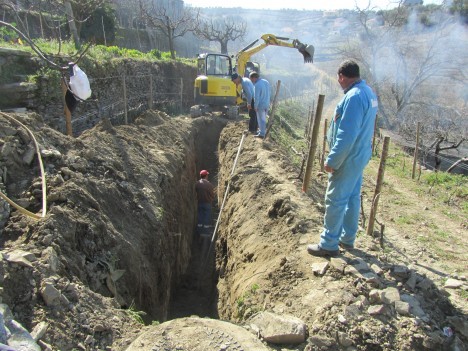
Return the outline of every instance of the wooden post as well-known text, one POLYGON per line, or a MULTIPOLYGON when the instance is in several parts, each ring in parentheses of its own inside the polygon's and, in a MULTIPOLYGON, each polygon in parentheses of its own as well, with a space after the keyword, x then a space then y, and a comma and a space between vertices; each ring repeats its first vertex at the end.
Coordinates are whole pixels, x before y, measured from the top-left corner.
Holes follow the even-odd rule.
POLYGON ((303 192, 307 193, 309 185, 311 173, 317 146, 317 142, 320 124, 325 96, 320 93, 319 97, 314 121, 312 131, 312 136, 311 141, 305 174, 304 176, 302 190, 303 192))
POLYGON ((307 117, 307 121, 305 127, 304 134, 304 136, 307 142, 308 139, 309 127, 311 115, 312 108, 310 105, 308 110, 307 117))
POLYGON ((39 14, 40 27, 41 33, 41 38, 44 39, 44 32, 42 20, 42 14, 39 14))
POLYGON ((75 47, 78 51, 81 47, 80 39, 79 37, 75 21, 75 18, 73 13, 73 9, 70 1, 68 0, 64 0, 65 14, 66 12, 67 20, 68 24, 74 41, 75 47))
POLYGON ((384 140, 382 152, 381 159, 379 167, 377 180, 372 202, 371 209, 369 217, 369 221, 367 229, 367 235, 372 235, 374 230, 375 218, 376 214, 380 195, 383 182, 386 162, 390 140, 390 137, 386 136, 384 140))
POLYGON ((326 119, 325 118, 324 123, 323 139, 322 148, 322 156, 320 161, 321 165, 321 171, 324 172, 324 166, 326 149, 327 139, 328 120, 326 119))
POLYGON ((183 108, 183 78, 180 78, 180 112, 182 112, 183 108))
POLYGON ((307 146, 310 148, 311 142, 312 130, 314 122, 314 117, 313 119, 315 108, 315 99, 313 102, 312 108, 310 114, 309 124, 308 129, 309 127, 308 134, 307 146))
POLYGON ((148 103, 148 107, 151 111, 153 108, 153 78, 151 74, 149 76, 150 80, 149 85, 149 92, 148 103))
POLYGON ((265 135, 265 139, 268 137, 270 130, 273 124, 276 107, 276 104, 280 88, 281 84, 281 80, 278 80, 277 82, 275 95, 273 101, 271 111, 271 115, 269 116, 268 125, 265 135))
POLYGON ((64 81, 63 80, 61 81, 63 96, 64 112, 65 116, 66 128, 66 134, 69 136, 73 136, 72 128, 71 117, 72 117, 71 112, 68 107, 66 103, 66 99, 65 98, 67 90, 67 87, 64 81))
POLYGON ((125 73, 122 77, 123 91, 124 109, 124 118, 125 124, 128 124, 128 114, 127 97, 126 84, 126 80, 125 73))
POLYGON ((420 122, 417 123, 416 139, 416 143, 414 153, 413 163, 412 172, 412 179, 414 179, 416 170, 416 165, 418 157, 419 140, 420 134, 420 122))
POLYGON ((103 32, 104 44, 106 46, 107 46, 106 35, 104 23, 104 19, 102 15, 101 17, 102 27, 103 32))
POLYGON ((378 115, 376 115, 375 123, 374 126, 374 130, 372 142, 372 150, 371 148, 372 152, 371 154, 373 157, 375 150, 375 142, 377 130, 377 121, 378 115))

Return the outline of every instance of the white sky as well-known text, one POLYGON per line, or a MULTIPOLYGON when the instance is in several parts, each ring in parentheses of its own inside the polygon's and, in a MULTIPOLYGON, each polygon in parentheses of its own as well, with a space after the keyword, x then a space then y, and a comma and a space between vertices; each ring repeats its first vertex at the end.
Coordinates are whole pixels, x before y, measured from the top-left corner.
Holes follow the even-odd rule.
MULTIPOLYGON (((291 9, 322 10, 351 9, 355 8, 356 4, 361 8, 365 8, 370 1, 373 7, 377 7, 383 9, 393 8, 398 2, 398 0, 287 0, 236 0, 232 1, 208 0, 184 0, 185 4, 195 7, 239 7, 249 9, 283 9, 287 8, 291 9)), ((443 0, 424 0, 424 4, 441 4, 443 0)))

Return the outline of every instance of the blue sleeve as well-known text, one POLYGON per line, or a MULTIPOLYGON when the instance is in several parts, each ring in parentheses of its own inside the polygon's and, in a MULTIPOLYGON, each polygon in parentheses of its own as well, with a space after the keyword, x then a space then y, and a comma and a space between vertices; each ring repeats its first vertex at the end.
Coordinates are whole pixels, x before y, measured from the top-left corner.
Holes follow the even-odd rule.
POLYGON ((243 81, 242 84, 243 89, 246 96, 247 102, 249 104, 250 104, 253 98, 254 91, 254 87, 252 82, 248 81, 243 81))
POLYGON ((347 157, 351 150, 361 130, 363 115, 364 117, 364 108, 361 99, 358 95, 352 95, 344 102, 342 115, 335 123, 339 123, 337 128, 336 139, 326 161, 327 165, 335 169, 339 169, 343 162, 347 157))

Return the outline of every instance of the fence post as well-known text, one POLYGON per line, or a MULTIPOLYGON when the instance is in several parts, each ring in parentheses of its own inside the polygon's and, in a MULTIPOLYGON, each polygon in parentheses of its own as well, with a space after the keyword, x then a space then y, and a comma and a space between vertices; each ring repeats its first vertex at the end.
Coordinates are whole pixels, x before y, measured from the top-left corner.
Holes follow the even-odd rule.
POLYGON ((124 108, 124 116, 125 124, 128 124, 128 114, 127 97, 126 85, 126 81, 125 72, 122 77, 123 83, 123 90, 124 108))
POLYGON ((66 134, 69 136, 73 136, 72 127, 71 117, 71 112, 68 107, 66 101, 65 97, 67 92, 67 87, 65 83, 62 78, 61 86, 62 85, 63 98, 64 110, 65 118, 66 130, 66 134))
POLYGON ((319 97, 314 121, 312 130, 312 134, 309 152, 306 169, 303 181, 302 191, 307 193, 309 185, 311 173, 317 146, 317 142, 320 124, 325 96, 320 93, 319 97))
POLYGON ((382 186, 383 182, 384 175, 386 162, 390 140, 390 137, 386 136, 384 139, 382 152, 381 159, 378 171, 378 175, 375 189, 371 206, 371 209, 369 217, 369 221, 367 229, 367 235, 371 235, 373 234, 375 219, 376 214, 382 186))
POLYGON ((278 80, 277 83, 276 90, 272 105, 271 114, 268 121, 268 127, 265 134, 265 139, 268 137, 269 133, 270 130, 273 124, 274 116, 276 108, 277 100, 281 84, 281 80, 278 80))
POLYGON ((372 156, 374 155, 375 151, 375 142, 377 130, 377 121, 378 115, 376 115, 376 117, 374 125, 374 130, 372 142, 372 156))
POLYGON ((309 104, 309 107, 307 115, 307 120, 304 131, 304 136, 307 142, 308 139, 309 127, 309 125, 311 116, 311 112, 312 108, 309 104))
POLYGON ((104 20, 103 16, 101 16, 102 28, 104 41, 104 45, 107 46, 106 33, 105 31, 104 20))
POLYGON ((151 74, 149 76, 150 80, 149 85, 149 92, 148 107, 151 111, 153 108, 153 78, 151 74))
POLYGON ((180 78, 180 112, 184 111, 183 110, 183 78, 180 78))
POLYGON ((324 122, 323 140, 322 147, 322 153, 320 162, 321 164, 321 171, 324 172, 324 165, 326 148, 327 134, 328 121, 329 120, 325 119, 324 122))
POLYGON ((417 122, 416 140, 416 144, 415 146, 413 162, 412 173, 412 179, 414 179, 416 170, 416 165, 418 157, 419 140, 420 134, 420 122, 417 122))

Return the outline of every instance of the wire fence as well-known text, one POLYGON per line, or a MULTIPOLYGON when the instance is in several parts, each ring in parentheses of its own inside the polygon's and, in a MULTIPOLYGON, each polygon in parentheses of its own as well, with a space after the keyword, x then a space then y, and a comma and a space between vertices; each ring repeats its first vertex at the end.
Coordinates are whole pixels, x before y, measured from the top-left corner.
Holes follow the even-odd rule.
MULTIPOLYGON (((157 109, 170 114, 179 114, 185 111, 193 102, 193 81, 179 77, 170 77, 161 75, 149 74, 126 75, 122 74, 117 76, 97 77, 89 78, 90 83, 93 94, 91 98, 80 104, 72 114, 71 122, 73 135, 78 135, 95 125, 104 118, 109 119, 113 125, 130 124, 137 116, 149 109, 157 109)), ((60 128, 65 130, 65 121, 60 128)))

